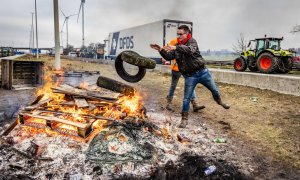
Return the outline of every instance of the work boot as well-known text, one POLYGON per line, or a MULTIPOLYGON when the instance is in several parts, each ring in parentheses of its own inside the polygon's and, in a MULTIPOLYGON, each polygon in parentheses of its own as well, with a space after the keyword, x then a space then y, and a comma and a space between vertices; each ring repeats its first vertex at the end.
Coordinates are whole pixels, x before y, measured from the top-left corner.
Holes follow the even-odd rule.
POLYGON ((223 108, 228 109, 230 108, 230 106, 222 102, 221 98, 220 98, 216 100, 217 104, 221 105, 223 108))
POLYGON ((182 112, 182 117, 181 122, 179 126, 179 128, 185 128, 187 126, 188 122, 188 112, 182 112))
POLYGON ((167 97, 167 102, 166 109, 170 111, 174 111, 173 104, 172 103, 172 99, 171 99, 167 97))
POLYGON ((191 103, 193 107, 193 111, 195 112, 199 112, 198 111, 205 108, 205 106, 201 105, 203 106, 198 105, 198 104, 195 100, 191 100, 191 103))

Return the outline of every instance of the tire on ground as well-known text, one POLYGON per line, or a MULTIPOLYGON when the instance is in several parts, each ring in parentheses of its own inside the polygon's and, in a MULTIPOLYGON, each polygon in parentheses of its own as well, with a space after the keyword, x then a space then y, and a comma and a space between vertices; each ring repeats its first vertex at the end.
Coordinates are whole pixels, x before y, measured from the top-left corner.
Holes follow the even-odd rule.
MULTIPOLYGON (((133 75, 130 74, 126 72, 126 70, 124 68, 122 56, 123 52, 117 56, 117 57, 115 61, 115 68, 119 76, 123 79, 128 82, 134 83, 140 81, 144 77, 146 73, 146 69, 143 67, 138 67, 138 71, 137 74, 133 75)), ((131 51, 133 52, 132 54, 136 52, 131 51)))
POLYGON ((279 62, 280 68, 278 68, 277 72, 282 73, 287 73, 292 70, 293 64, 292 58, 290 57, 282 57, 279 62))
POLYGON ((249 70, 252 72, 257 72, 258 71, 258 67, 256 66, 252 67, 254 66, 248 66, 249 70))
POLYGON ((247 63, 245 59, 243 57, 239 57, 235 59, 234 62, 234 69, 237 71, 245 71, 247 67, 247 63))
POLYGON ((150 69, 154 69, 156 65, 156 61, 152 60, 152 59, 141 56, 137 53, 133 51, 129 51, 130 50, 126 51, 122 51, 124 52, 120 53, 121 57, 122 60, 130 64, 144 68, 150 69))
POLYGON ((134 95, 135 91, 136 91, 133 87, 123 83, 117 81, 106 77, 100 76, 99 75, 97 82, 97 86, 107 89, 124 94, 125 95, 134 95))
POLYGON ((278 66, 279 62, 278 58, 269 53, 263 53, 258 57, 257 61, 257 65, 260 72, 270 74, 276 72, 278 70, 278 66))

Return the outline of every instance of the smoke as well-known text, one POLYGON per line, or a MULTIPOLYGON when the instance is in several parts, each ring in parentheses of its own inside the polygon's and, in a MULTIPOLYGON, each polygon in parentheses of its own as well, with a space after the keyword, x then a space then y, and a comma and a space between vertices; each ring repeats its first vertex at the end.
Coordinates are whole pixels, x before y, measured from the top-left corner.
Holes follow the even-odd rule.
MULTIPOLYGON (((194 25, 193 32, 201 50, 214 49, 230 49, 235 42, 237 36, 242 32, 247 40, 266 35, 279 37, 284 36, 285 39, 282 45, 292 47, 299 47, 300 35, 290 33, 293 26, 300 23, 300 13, 298 13, 298 7, 300 7, 300 0, 294 0, 285 1, 281 0, 245 0, 241 1, 235 0, 212 0, 208 1, 202 0, 126 0, 86 0, 85 7, 85 34, 86 44, 93 42, 102 42, 107 37, 108 33, 164 19, 174 19, 179 20, 192 21, 194 25)), ((31 22, 31 13, 34 9, 34 2, 11 0, 4 0, 5 6, 0 6, 0 23, 2 28, 0 30, 0 37, 1 41, 9 42, 13 41, 17 44, 29 44, 29 34, 31 22)), ((38 1, 38 18, 40 46, 49 47, 54 45, 53 8, 53 1, 38 1)), ((76 17, 69 19, 69 42, 76 47, 81 46, 81 16, 78 23, 76 17)), ((59 0, 59 7, 67 14, 73 14, 78 12, 81 0, 74 0, 71 4, 69 0, 59 0)), ((60 26, 64 20, 60 12, 60 26)))

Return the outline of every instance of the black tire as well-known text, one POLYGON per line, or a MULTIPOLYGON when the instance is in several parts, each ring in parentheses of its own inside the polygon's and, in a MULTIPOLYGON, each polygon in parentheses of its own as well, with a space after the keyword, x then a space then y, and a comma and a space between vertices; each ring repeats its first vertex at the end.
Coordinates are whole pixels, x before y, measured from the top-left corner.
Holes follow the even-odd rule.
POLYGON ((258 71, 258 67, 257 66, 251 67, 253 66, 248 66, 248 69, 252 72, 257 72, 258 71))
POLYGON ((124 94, 125 95, 134 95, 135 91, 136 91, 133 87, 123 83, 117 81, 106 77, 100 76, 99 75, 97 82, 97 86, 107 89, 124 94))
POLYGON ((120 53, 117 57, 115 61, 115 67, 118 74, 121 78, 128 82, 134 83, 140 81, 144 77, 146 73, 146 69, 142 67, 137 67, 139 68, 138 73, 134 75, 128 74, 124 68, 123 63, 122 57, 122 53, 120 53))
POLYGON ((235 59, 234 62, 234 69, 237 71, 245 71, 247 68, 247 64, 246 60, 242 57, 239 57, 235 59))
POLYGON ((141 56, 137 53, 133 51, 128 50, 126 51, 122 51, 124 52, 120 53, 121 57, 122 60, 130 64, 140 67, 150 69, 154 69, 156 66, 156 61, 152 60, 152 59, 141 56))
POLYGON ((290 57, 284 57, 280 59, 279 60, 279 67, 277 71, 279 73, 287 73, 292 70, 293 65, 292 58, 290 57))
POLYGON ((278 66, 279 62, 278 58, 269 53, 263 53, 258 57, 257 61, 257 65, 258 69, 260 72, 269 74, 274 73, 278 70, 278 66))
POLYGON ((294 63, 295 68, 298 70, 300 70, 300 62, 296 62, 298 63, 294 63))

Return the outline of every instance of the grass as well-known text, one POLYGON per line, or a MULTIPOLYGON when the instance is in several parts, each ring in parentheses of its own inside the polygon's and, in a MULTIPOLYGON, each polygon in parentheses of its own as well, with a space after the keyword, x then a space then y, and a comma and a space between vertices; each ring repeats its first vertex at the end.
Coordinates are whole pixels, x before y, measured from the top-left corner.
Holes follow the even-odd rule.
POLYGON ((234 65, 215 65, 209 64, 211 65, 205 65, 209 68, 223 69, 234 69, 233 66, 234 65))
POLYGON ((291 71, 287 74, 300 75, 300 70, 294 70, 292 71, 291 71))

